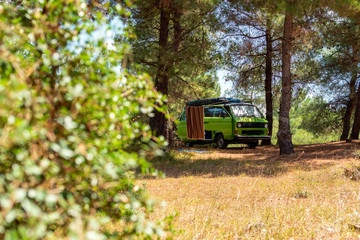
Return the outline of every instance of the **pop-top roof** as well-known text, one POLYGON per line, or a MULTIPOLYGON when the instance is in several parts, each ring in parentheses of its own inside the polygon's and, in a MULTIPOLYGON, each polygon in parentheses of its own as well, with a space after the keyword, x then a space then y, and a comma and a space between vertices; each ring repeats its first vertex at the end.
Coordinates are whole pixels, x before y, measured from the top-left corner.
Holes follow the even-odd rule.
POLYGON ((211 105, 227 104, 236 103, 247 103, 247 102, 239 100, 240 99, 231 98, 227 98, 222 97, 218 98, 202 99, 201 99, 193 101, 188 102, 186 105, 189 106, 194 106, 211 105))

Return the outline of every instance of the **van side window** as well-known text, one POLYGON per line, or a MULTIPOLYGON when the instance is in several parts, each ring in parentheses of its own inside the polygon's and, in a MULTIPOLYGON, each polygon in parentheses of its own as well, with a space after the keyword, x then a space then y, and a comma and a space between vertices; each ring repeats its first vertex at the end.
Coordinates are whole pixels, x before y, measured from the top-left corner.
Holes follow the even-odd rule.
POLYGON ((214 111, 214 117, 230 117, 228 113, 226 112, 224 108, 218 107, 220 108, 215 108, 214 111))
POLYGON ((204 110, 204 116, 207 117, 213 117, 213 108, 205 107, 204 110))
POLYGON ((204 116, 207 117, 230 117, 228 113, 226 112, 224 108, 220 107, 205 107, 204 110, 204 116))
POLYGON ((225 110, 230 114, 228 115, 232 115, 230 108, 230 106, 224 106, 225 110))

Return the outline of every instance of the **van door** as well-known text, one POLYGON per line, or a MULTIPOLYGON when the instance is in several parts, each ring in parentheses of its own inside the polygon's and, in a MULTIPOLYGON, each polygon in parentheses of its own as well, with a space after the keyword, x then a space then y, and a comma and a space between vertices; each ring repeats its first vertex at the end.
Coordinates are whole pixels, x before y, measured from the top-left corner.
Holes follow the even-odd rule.
POLYGON ((214 139, 216 131, 217 132, 222 132, 223 135, 226 140, 232 140, 233 136, 232 132, 233 130, 232 123, 232 119, 231 117, 223 107, 219 106, 215 106, 213 107, 205 107, 204 110, 204 119, 205 131, 211 131, 212 133, 212 139, 214 139))
POLYGON ((186 114, 187 138, 190 139, 204 140, 205 138, 204 131, 205 133, 204 124, 204 107, 202 106, 187 106, 186 109, 186 114))

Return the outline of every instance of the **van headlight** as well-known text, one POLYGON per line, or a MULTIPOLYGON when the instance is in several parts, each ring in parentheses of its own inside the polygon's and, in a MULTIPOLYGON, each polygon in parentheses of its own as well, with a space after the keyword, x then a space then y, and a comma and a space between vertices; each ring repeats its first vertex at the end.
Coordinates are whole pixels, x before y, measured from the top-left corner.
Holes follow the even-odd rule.
POLYGON ((241 122, 238 122, 237 124, 237 128, 241 128, 242 127, 241 122))
POLYGON ((264 126, 266 128, 268 128, 268 124, 266 122, 264 126))

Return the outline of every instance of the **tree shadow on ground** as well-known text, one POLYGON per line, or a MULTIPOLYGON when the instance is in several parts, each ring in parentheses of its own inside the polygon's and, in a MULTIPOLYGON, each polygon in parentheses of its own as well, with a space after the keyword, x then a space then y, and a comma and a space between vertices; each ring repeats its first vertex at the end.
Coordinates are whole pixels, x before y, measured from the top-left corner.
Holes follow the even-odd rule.
POLYGON ((154 167, 166 174, 167 177, 176 178, 186 176, 199 176, 210 177, 233 176, 244 175, 254 177, 274 177, 289 172, 298 170, 309 171, 327 168, 338 164, 342 161, 354 160, 354 150, 360 149, 360 142, 356 141, 350 144, 341 142, 322 144, 297 146, 295 154, 288 156, 279 156, 279 151, 277 146, 263 146, 256 149, 240 148, 231 148, 223 150, 213 150, 208 153, 200 154, 188 152, 180 153, 174 149, 170 152, 173 156, 172 160, 166 161, 157 161, 153 162, 154 167))
POLYGON ((308 161, 289 162, 280 160, 272 160, 268 159, 262 160, 239 160, 219 158, 220 159, 211 159, 205 160, 201 159, 197 160, 196 159, 190 162, 175 162, 164 164, 154 164, 154 167, 164 173, 168 177, 176 178, 186 176, 203 176, 210 177, 235 176, 244 175, 254 177, 262 176, 263 177, 274 177, 295 170, 302 170, 309 171, 329 167, 337 164, 333 162, 319 163, 312 163, 308 161))

